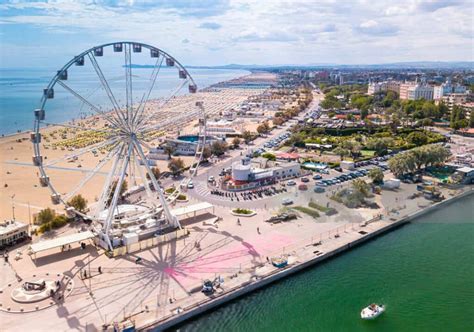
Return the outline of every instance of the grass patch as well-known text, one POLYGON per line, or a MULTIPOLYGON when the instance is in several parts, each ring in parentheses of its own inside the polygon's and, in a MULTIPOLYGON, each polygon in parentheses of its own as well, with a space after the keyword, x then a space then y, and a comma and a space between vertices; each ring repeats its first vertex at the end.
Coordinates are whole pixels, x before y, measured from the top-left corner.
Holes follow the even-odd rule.
POLYGON ((306 214, 316 219, 316 218, 320 217, 320 214, 315 210, 311 208, 301 206, 297 206, 292 208, 293 209, 306 214))
POLYGON ((364 157, 373 157, 375 155, 375 151, 373 150, 360 150, 361 155, 364 157))
POLYGON ((187 200, 187 196, 183 194, 179 194, 177 197, 177 201, 178 200, 184 201, 187 200))
POLYGON ((165 192, 168 194, 173 194, 176 190, 175 188, 171 187, 166 189, 165 188, 165 192))
POLYGON ((337 210, 333 208, 320 205, 312 201, 308 204, 309 207, 320 211, 321 212, 326 214, 327 215, 332 215, 337 214, 337 210))

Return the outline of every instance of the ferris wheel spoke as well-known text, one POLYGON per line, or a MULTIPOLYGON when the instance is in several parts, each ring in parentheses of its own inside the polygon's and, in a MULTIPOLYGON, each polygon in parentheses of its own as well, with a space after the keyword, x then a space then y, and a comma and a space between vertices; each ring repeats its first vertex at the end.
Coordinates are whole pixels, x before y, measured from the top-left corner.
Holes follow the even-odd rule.
POLYGON ((150 78, 150 83, 149 87, 145 93, 143 95, 139 105, 136 112, 133 117, 132 122, 134 126, 141 121, 142 117, 143 117, 147 102, 148 102, 151 92, 153 89, 156 82, 156 79, 160 71, 163 62, 165 58, 164 56, 161 56, 161 62, 159 57, 158 57, 153 70, 153 71, 150 78))
POLYGON ((143 163, 147 161, 145 159, 145 161, 140 158, 140 157, 137 152, 137 158, 133 159, 135 160, 136 167, 139 173, 141 179, 143 183, 144 188, 148 197, 153 199, 153 195, 150 186, 150 182, 146 177, 145 173, 143 171, 142 167, 140 167, 140 159, 143 163))
POLYGON ((90 107, 94 112, 103 116, 105 120, 115 126, 118 126, 119 124, 118 120, 110 114, 107 113, 101 110, 94 105, 88 100, 80 94, 66 84, 62 81, 58 79, 57 83, 77 98, 82 102, 90 107))
POLYGON ((122 112, 118 103, 100 67, 94 55, 88 52, 88 56, 101 83, 106 93, 119 120, 120 120, 121 126, 122 127, 127 125, 123 112, 122 112))
POLYGON ((132 152, 133 147, 133 143, 131 141, 128 146, 127 154, 124 159, 119 172, 119 178, 117 181, 110 205, 108 207, 108 212, 107 217, 105 221, 105 231, 107 234, 111 226, 112 220, 114 216, 121 190, 123 183, 125 179, 128 163, 130 162, 130 156, 132 152))
POLYGON ((69 159, 78 157, 86 153, 91 152, 94 150, 107 147, 108 145, 112 145, 119 142, 119 138, 117 137, 114 137, 110 138, 105 141, 91 145, 85 148, 80 149, 71 154, 68 154, 60 158, 53 160, 48 163, 44 165, 46 167, 54 165, 58 163, 69 159))
POLYGON ((129 127, 131 127, 131 115, 133 107, 133 87, 132 72, 131 49, 131 45, 125 43, 124 47, 125 71, 126 97, 126 120, 129 127))
MULTIPOLYGON (((189 82, 189 78, 187 78, 174 89, 171 94, 166 97, 157 107, 158 110, 161 110, 178 92, 182 89, 185 84, 189 82)), ((154 116, 153 112, 147 117, 141 119, 143 120, 138 123, 138 126, 145 124, 154 116)))
POLYGON ((110 172, 109 173, 102 190, 101 196, 98 203, 96 214, 98 214, 104 210, 109 196, 112 189, 112 184, 119 164, 124 152, 125 146, 122 141, 119 145, 119 149, 116 155, 110 172))
POLYGON ((103 160, 99 162, 93 170, 87 174, 87 176, 83 178, 81 182, 68 194, 64 197, 64 201, 67 201, 83 188, 83 186, 87 184, 103 167, 106 163, 110 161, 114 155, 118 152, 118 146, 115 147, 115 148, 111 150, 103 160))

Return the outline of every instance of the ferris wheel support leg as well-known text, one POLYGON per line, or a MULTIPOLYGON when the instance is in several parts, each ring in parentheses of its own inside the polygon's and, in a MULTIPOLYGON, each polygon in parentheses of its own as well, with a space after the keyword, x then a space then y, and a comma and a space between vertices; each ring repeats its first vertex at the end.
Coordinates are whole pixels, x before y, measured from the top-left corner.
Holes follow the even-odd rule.
POLYGON ((112 222, 120 193, 123 183, 124 182, 128 164, 130 160, 130 156, 132 152, 133 147, 133 143, 130 141, 128 148, 128 152, 127 156, 124 161, 121 170, 120 176, 115 189, 111 204, 109 204, 107 217, 104 224, 105 231, 104 234, 108 243, 110 251, 113 249, 110 239, 109 233, 112 222))
POLYGON ((168 205, 160 187, 150 167, 147 162, 147 160, 139 143, 134 139, 134 144, 136 148, 138 154, 142 160, 145 167, 147 171, 150 176, 152 183, 157 193, 163 209, 165 215, 165 219, 166 219, 168 223, 180 229, 182 228, 177 217, 171 213, 168 205))

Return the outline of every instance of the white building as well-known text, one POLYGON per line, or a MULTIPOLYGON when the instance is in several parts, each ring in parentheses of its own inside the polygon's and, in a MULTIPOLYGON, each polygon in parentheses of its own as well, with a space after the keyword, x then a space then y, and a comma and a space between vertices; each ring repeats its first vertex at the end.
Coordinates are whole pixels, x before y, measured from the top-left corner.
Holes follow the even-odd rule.
POLYGON ((372 82, 368 84, 368 95, 373 95, 379 92, 388 90, 387 89, 387 83, 385 82, 372 82))
POLYGON ((426 100, 433 100, 433 96, 434 92, 433 87, 425 85, 421 85, 417 84, 407 89, 408 96, 407 100, 415 100, 422 99, 422 98, 426 100))
POLYGON ((0 248, 6 247, 22 240, 28 237, 28 225, 14 220, 6 221, 0 225, 0 248))
POLYGON ((301 175, 301 171, 300 164, 292 162, 277 162, 266 160, 266 159, 256 163, 253 160, 252 164, 249 159, 242 159, 244 160, 234 162, 232 165, 232 180, 237 183, 251 182, 260 181, 266 179, 277 180, 296 177, 301 175))

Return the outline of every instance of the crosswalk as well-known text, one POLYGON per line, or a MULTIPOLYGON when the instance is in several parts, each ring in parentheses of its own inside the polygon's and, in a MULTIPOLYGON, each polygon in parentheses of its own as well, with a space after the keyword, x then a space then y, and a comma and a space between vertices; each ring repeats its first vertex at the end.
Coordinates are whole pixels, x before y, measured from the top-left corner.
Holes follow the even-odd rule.
POLYGON ((202 197, 206 197, 206 196, 210 195, 210 190, 207 186, 207 185, 202 182, 196 182, 193 191, 198 195, 202 197))

